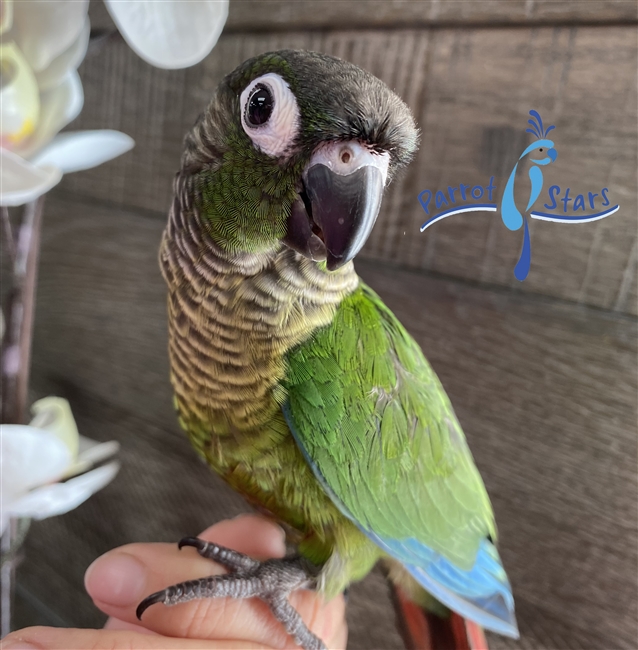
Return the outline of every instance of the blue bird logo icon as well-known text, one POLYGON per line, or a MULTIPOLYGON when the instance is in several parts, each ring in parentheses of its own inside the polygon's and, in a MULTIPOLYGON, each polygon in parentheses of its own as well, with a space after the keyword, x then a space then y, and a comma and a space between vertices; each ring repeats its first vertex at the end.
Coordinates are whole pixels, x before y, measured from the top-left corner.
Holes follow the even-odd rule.
POLYGON ((504 224, 510 230, 515 231, 524 226, 524 238, 521 254, 514 270, 515 277, 520 281, 524 280, 529 273, 531 261, 531 246, 527 216, 523 216, 516 205, 514 195, 515 179, 519 164, 527 156, 533 164, 528 171, 531 184, 530 196, 524 212, 527 213, 539 197, 543 186, 543 172, 541 167, 548 165, 556 160, 557 154, 553 141, 547 138, 547 134, 556 127, 552 125, 545 129, 539 113, 533 109, 528 112, 532 117, 528 122, 532 128, 525 129, 538 138, 522 152, 509 177, 501 201, 501 216, 504 224))
POLYGON ((619 210, 619 204, 612 205, 607 195, 609 188, 604 187, 598 192, 589 191, 572 197, 568 186, 562 196, 560 185, 551 185, 548 189, 548 201, 542 205, 548 212, 532 209, 542 192, 544 179, 544 168, 557 160, 558 155, 554 143, 548 136, 555 126, 544 127, 540 113, 530 109, 528 124, 532 127, 525 130, 536 138, 520 155, 509 176, 499 206, 498 199, 492 199, 496 188, 493 175, 487 185, 468 185, 461 183, 455 187, 449 186, 446 193, 442 188, 435 192, 427 188, 419 193, 418 200, 428 218, 420 227, 421 232, 442 220, 461 213, 492 212, 500 212, 503 223, 509 230, 514 231, 524 228, 522 249, 514 271, 515 277, 520 281, 526 280, 531 264, 531 242, 528 221, 530 219, 568 224, 590 223, 610 216, 619 210), (529 169, 530 191, 525 209, 521 211, 515 202, 515 186, 521 161, 532 163, 529 169), (587 200, 591 211, 596 210, 595 197, 600 197, 602 211, 589 212, 586 207, 587 200), (558 199, 563 205, 562 213, 556 212, 558 199), (567 214, 570 203, 573 213, 567 214), (435 206, 434 215, 429 212, 435 206))

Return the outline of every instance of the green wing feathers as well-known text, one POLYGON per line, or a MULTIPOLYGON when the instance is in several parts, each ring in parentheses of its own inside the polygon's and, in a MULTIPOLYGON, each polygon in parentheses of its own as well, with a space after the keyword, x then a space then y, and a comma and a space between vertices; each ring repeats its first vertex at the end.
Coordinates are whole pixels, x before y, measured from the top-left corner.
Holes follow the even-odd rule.
POLYGON ((285 383, 299 441, 332 491, 360 526, 372 530, 380 536, 396 539, 415 538, 464 569, 472 566, 481 540, 496 533, 489 499, 450 403, 440 382, 416 343, 381 300, 368 286, 362 285, 342 302, 331 325, 320 330, 312 339, 296 348, 288 355, 288 371, 285 383))

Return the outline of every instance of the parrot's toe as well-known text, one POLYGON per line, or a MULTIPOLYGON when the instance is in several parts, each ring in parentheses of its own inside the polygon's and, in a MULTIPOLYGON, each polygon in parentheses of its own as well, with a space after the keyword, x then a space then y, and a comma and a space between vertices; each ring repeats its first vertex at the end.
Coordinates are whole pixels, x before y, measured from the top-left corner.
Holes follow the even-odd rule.
POLYGON ((193 546, 201 556, 219 562, 231 572, 226 575, 210 576, 177 584, 150 595, 139 604, 135 614, 141 620, 142 614, 152 605, 159 603, 170 606, 196 599, 221 597, 240 598, 259 597, 267 603, 275 617, 304 650, 326 650, 324 643, 308 629, 301 617, 288 601, 289 594, 296 589, 316 586, 317 568, 298 556, 293 556, 260 562, 238 552, 195 537, 181 539, 177 547, 193 546))

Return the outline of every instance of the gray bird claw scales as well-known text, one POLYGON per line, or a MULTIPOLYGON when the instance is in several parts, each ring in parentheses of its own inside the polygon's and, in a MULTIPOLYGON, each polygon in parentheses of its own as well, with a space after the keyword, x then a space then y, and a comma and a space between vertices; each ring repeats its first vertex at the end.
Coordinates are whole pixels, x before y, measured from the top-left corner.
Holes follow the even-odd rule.
POLYGON ((241 553, 195 537, 181 539, 177 547, 193 546, 201 556, 219 563, 232 573, 224 575, 210 576, 177 584, 150 595, 141 602, 135 612, 139 620, 150 605, 160 603, 170 606, 201 598, 214 598, 219 597, 242 598, 258 597, 268 604, 274 616, 304 650, 326 650, 324 643, 310 631, 288 600, 290 593, 296 589, 314 587, 316 583, 316 568, 298 556, 290 556, 279 559, 272 559, 261 562, 241 553))
POLYGON ((185 546, 191 546, 197 549, 198 553, 203 557, 217 562, 229 570, 238 573, 257 568, 260 563, 248 556, 235 551, 195 537, 185 537, 177 544, 180 550, 185 546))

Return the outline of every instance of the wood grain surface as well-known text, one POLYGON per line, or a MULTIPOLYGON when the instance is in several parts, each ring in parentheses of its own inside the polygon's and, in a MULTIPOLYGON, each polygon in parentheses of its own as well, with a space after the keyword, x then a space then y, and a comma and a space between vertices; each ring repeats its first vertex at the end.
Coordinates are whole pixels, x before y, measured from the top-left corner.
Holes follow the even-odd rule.
MULTIPOLYGON (((555 299, 523 294, 506 286, 491 289, 366 261, 356 266, 364 279, 376 289, 421 344, 452 399, 494 503, 500 530, 502 555, 513 585, 522 636, 520 643, 491 636, 491 649, 635 649, 637 633, 636 541, 637 537, 636 318, 555 299)), ((69 515, 34 523, 27 542, 27 559, 19 572, 19 624, 99 625, 103 619, 82 592, 82 573, 96 556, 115 546, 134 541, 174 541, 247 508, 199 461, 176 425, 171 403, 166 347, 165 294, 156 259, 164 219, 150 211, 120 208, 95 200, 69 199, 68 188, 52 192, 45 209, 35 334, 32 399, 53 393, 69 398, 82 434, 98 440, 119 439, 123 469, 111 485, 69 515)), ((351 649, 400 649, 385 584, 377 572, 353 589, 348 607, 351 649)))
MULTIPOLYGON (((410 106, 423 132, 420 153, 405 174, 392 185, 384 202, 384 215, 363 252, 366 258, 430 271, 490 286, 499 285, 527 293, 543 294, 626 313, 637 314, 638 209, 637 198, 637 43, 634 25, 362 29, 334 29, 225 33, 209 57, 193 68, 180 71, 157 70, 140 60, 121 39, 107 40, 86 59, 80 70, 86 95, 85 109, 72 128, 118 128, 136 138, 136 150, 103 167, 67 177, 62 186, 73 195, 103 199, 125 207, 165 212, 186 131, 206 105, 220 79, 242 61, 261 52, 284 48, 316 49, 353 61, 386 81, 410 106), (496 214, 476 213, 454 216, 419 234, 419 227, 426 217, 416 198, 422 189, 447 190, 448 186, 486 184, 494 175, 499 197, 511 168, 530 138, 525 132, 531 108, 539 110, 546 124, 553 124, 558 160, 545 169, 545 189, 538 203, 546 202, 549 185, 570 188, 572 196, 609 188, 610 199, 622 207, 615 215, 595 223, 571 225, 532 221, 532 269, 526 282, 518 283, 512 272, 521 247, 522 232, 508 232, 496 214)), ((513 3, 506 5, 560 13, 568 6, 620 8, 624 3, 513 3)), ((467 7, 506 7, 500 2, 455 3, 442 1, 435 6, 474 12, 467 7)), ((326 7, 363 8, 376 3, 327 3, 326 7)), ((517 188, 521 203, 529 191, 525 172, 517 188)), ((383 6, 409 12, 415 3, 389 3, 383 6)))
MULTIPOLYGON (((638 18, 638 8, 634 0, 357 0, 231 0, 225 32, 233 32, 312 29, 339 29, 346 25, 354 25, 364 28, 378 28, 453 25, 470 25, 555 24, 559 23, 596 24, 635 23, 638 18)), ((90 5, 93 28, 108 28, 113 24, 102 2, 95 2, 90 5)))

